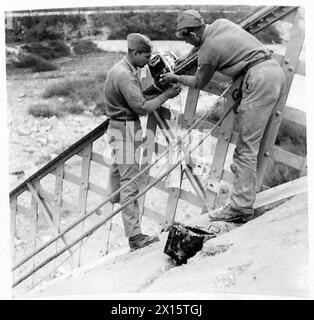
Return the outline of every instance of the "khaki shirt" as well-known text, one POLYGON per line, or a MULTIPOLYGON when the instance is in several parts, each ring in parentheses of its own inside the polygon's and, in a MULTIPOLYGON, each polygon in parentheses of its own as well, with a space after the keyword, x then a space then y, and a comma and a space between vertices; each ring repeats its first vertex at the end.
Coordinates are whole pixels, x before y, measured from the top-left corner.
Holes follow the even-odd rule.
POLYGON ((125 56, 109 70, 106 78, 104 92, 105 90, 105 97, 104 102, 107 116, 111 117, 120 116, 118 117, 144 115, 161 105, 161 102, 158 98, 150 101, 146 101, 142 93, 141 85, 138 74, 138 69, 133 66, 125 56))
POLYGON ((218 19, 210 25, 206 25, 202 35, 201 44, 198 53, 198 63, 200 68, 204 65, 209 64, 218 71, 225 75, 233 78, 250 62, 270 54, 266 47, 252 35, 236 24, 226 19, 218 19))

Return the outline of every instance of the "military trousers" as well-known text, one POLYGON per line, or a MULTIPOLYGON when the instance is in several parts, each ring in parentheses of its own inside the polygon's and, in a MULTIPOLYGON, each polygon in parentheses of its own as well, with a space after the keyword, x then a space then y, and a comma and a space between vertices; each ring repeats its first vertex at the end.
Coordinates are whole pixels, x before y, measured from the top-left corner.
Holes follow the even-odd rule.
POLYGON ((262 138, 267 124, 272 114, 283 100, 285 95, 285 77, 283 71, 279 65, 275 60, 272 59, 254 66, 248 70, 243 79, 242 90, 242 97, 241 102, 238 108, 239 134, 239 138, 233 156, 233 163, 231 167, 234 174, 233 189, 230 200, 230 206, 235 209, 240 211, 244 214, 253 214, 253 205, 256 197, 257 179, 257 158, 259 150, 260 142, 262 138))
MULTIPOLYGON (((138 194, 140 186, 140 179, 136 179, 133 183, 128 184, 139 172, 140 145, 142 144, 142 128, 139 120, 131 121, 122 121, 110 120, 108 129, 109 143, 112 149, 113 161, 110 171, 111 178, 117 179, 119 175, 119 186, 123 187, 126 185, 120 193, 120 201, 121 205, 128 201, 133 197, 138 194)), ((137 200, 134 200, 123 209, 121 210, 125 233, 128 238, 135 235, 141 233, 139 205, 137 200)))

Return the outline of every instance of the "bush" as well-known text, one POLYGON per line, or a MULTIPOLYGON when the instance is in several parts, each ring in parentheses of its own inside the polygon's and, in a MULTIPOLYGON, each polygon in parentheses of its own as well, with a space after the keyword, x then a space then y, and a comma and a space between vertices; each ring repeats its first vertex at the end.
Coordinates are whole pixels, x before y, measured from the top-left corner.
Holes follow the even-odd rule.
POLYGON ((87 78, 85 79, 78 79, 68 80, 57 83, 50 86, 44 91, 43 96, 45 98, 49 98, 55 96, 62 97, 60 96, 68 97, 75 102, 82 101, 86 104, 92 102, 96 102, 101 93, 103 85, 97 79, 87 78))
POLYGON ((31 43, 26 45, 21 46, 21 48, 29 53, 34 54, 48 60, 50 59, 54 59, 66 56, 69 56, 71 52, 69 47, 68 47, 64 41, 56 40, 51 40, 53 41, 31 43))
MULTIPOLYGON (((163 11, 139 12, 122 12, 118 13, 91 15, 95 27, 98 28, 106 27, 110 29, 110 33, 107 39, 125 39, 128 33, 137 32, 145 34, 152 40, 177 40, 175 35, 176 27, 176 19, 178 10, 167 12, 163 11)), ((206 23, 212 23, 217 19, 224 18, 232 21, 236 23, 241 20, 254 10, 254 7, 246 6, 221 6, 218 9, 216 5, 213 11, 209 8, 201 10, 201 13, 206 23)), ((271 26, 264 31, 262 31, 257 35, 264 43, 281 42, 278 31, 275 27, 271 26)))
POLYGON ((29 16, 17 17, 13 18, 13 29, 6 29, 6 43, 15 42, 36 42, 50 40, 61 40, 66 38, 70 34, 74 33, 85 24, 85 17, 82 15, 48 15, 46 16, 29 16))
POLYGON ((39 104, 32 105, 28 107, 28 113, 35 117, 40 117, 49 118, 53 116, 60 117, 64 116, 66 114, 80 114, 84 112, 85 110, 83 105, 75 103, 71 103, 67 105, 65 105, 59 106, 54 104, 50 105, 50 104, 41 103, 39 104))
POLYGON ((48 61, 39 56, 32 54, 21 54, 19 55, 18 56, 18 61, 13 62, 13 67, 20 68, 31 68, 33 72, 40 72, 56 70, 58 68, 57 67, 48 61))
POLYGON ((64 106, 64 111, 65 113, 74 114, 79 115, 77 114, 82 114, 85 110, 84 105, 73 103, 70 104, 66 106, 64 106))
POLYGON ((45 117, 49 118, 53 116, 59 117, 63 115, 63 113, 61 109, 53 105, 53 106, 46 104, 42 104, 44 103, 40 104, 36 104, 28 107, 28 113, 34 116, 35 117, 45 117))
MULTIPOLYGON (((87 25, 86 20, 84 15, 72 15, 42 16, 34 17, 34 16, 14 18, 13 23, 14 28, 10 30, 6 30, 6 42, 32 42, 48 40, 67 39, 78 39, 87 35, 96 35, 101 34, 102 27, 111 30, 108 39, 125 39, 128 33, 135 32, 139 32, 147 35, 153 40, 177 40, 175 34, 177 11, 190 8, 194 8, 200 11, 206 23, 211 23, 215 20, 221 18, 225 18, 237 23, 253 11, 257 7, 247 6, 173 6, 168 9, 174 11, 159 11, 155 9, 147 12, 126 11, 88 15, 92 20, 91 26, 87 25)), ((268 31, 262 31, 258 37, 264 42, 280 42, 277 30, 271 26, 268 31)))
POLYGON ((78 55, 82 55, 90 53, 101 52, 103 51, 99 48, 97 46, 95 43, 89 40, 76 40, 78 41, 73 41, 71 44, 73 48, 73 52, 78 55))

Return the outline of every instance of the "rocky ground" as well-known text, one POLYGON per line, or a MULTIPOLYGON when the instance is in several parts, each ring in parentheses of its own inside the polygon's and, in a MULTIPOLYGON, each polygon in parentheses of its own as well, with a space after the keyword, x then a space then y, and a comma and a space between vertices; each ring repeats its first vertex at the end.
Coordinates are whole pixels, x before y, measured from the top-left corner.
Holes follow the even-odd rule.
POLYGON ((128 298, 144 296, 158 298, 174 297, 183 299, 187 297, 201 297, 206 299, 263 298, 308 298, 310 294, 307 200, 307 194, 303 194, 245 224, 206 242, 202 250, 189 260, 187 264, 179 266, 174 266, 163 252, 167 238, 167 234, 161 234, 161 241, 146 248, 129 253, 119 251, 118 256, 109 256, 87 267, 40 286, 25 296, 26 299, 85 298, 101 298, 112 297, 114 293, 117 299, 120 294, 128 294, 128 298))

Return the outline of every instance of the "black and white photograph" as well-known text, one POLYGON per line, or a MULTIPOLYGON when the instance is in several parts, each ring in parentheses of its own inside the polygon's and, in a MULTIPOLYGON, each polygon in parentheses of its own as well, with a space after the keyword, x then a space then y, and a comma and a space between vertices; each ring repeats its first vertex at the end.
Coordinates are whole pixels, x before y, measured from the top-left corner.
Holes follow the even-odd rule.
MULTIPOLYGON (((108 1, 16 2, 3 6, 3 53, 1 137, 3 150, 1 209, 3 215, 1 242, 5 276, 9 300, 92 299, 182 299, 230 300, 287 299, 310 300, 313 296, 311 242, 310 194, 308 177, 310 157, 310 102, 308 34, 307 19, 311 19, 309 7, 305 3, 288 1, 263 4, 258 2, 168 1, 135 2, 129 1, 108 1)), ((167 314, 201 316, 202 308, 196 304, 183 308, 178 305, 163 309, 167 314)), ((111 314, 145 316, 145 308, 132 309, 118 305, 111 314)))

